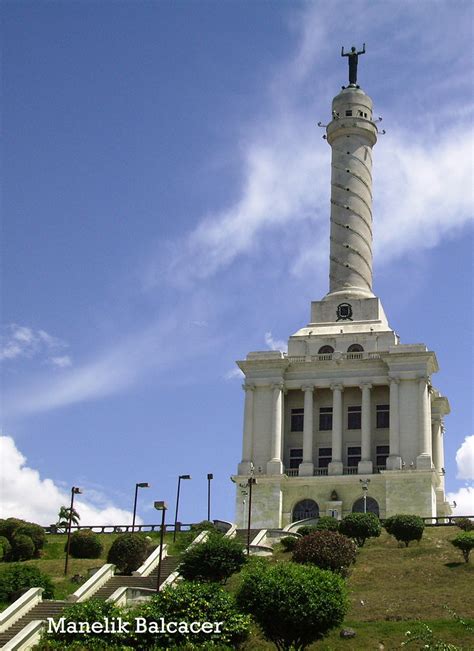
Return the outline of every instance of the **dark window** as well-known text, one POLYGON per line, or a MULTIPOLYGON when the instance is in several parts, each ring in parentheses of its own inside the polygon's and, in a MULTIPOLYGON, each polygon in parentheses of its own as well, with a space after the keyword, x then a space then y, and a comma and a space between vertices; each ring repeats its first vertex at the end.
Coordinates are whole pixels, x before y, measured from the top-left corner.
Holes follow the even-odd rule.
POLYGON ((298 468, 303 459, 303 450, 294 448, 295 449, 290 449, 290 468, 298 468))
POLYGON ((318 354, 332 354, 334 351, 333 347, 332 347, 328 345, 324 345, 318 350, 318 354))
POLYGON ((377 445, 376 448, 376 466, 379 467, 386 467, 386 460, 389 455, 389 446, 387 445, 377 445))
POLYGON ((321 407, 319 410, 319 431, 328 430, 332 430, 332 407, 321 407))
POLYGON ((353 344, 348 347, 347 352, 362 352, 364 351, 363 347, 359 344, 353 344))
POLYGON ((389 428, 389 405, 376 405, 376 428, 389 428))
POLYGON ((299 432, 303 431, 304 423, 304 409, 298 408, 300 409, 291 409, 291 431, 299 432))
POLYGON ((310 499, 304 499, 296 504, 293 510, 293 516, 292 518, 293 522, 309 518, 315 518, 319 516, 319 507, 317 503, 310 499))
POLYGON ((352 510, 353 513, 363 513, 364 511, 368 513, 372 513, 379 517, 379 506, 376 500, 370 496, 366 496, 366 500, 362 497, 356 500, 353 505, 352 510))
POLYGON ((347 424, 348 429, 361 429, 361 406, 349 406, 348 409, 348 426, 347 424))
POLYGON ((318 467, 321 468, 327 468, 330 461, 331 461, 332 457, 332 450, 331 446, 326 448, 319 448, 318 459, 318 467))
POLYGON ((347 450, 347 463, 348 467, 354 467, 358 465, 358 463, 361 459, 361 446, 350 446, 347 450))
POLYGON ((346 116, 352 116, 352 110, 346 110, 345 113, 346 116))

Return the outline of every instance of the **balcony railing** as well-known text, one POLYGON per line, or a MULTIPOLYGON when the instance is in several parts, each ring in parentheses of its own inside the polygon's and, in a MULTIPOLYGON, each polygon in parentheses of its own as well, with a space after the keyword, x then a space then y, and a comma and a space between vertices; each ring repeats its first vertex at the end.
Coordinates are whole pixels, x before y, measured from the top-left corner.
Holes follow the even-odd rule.
POLYGON ((285 474, 290 477, 294 477, 298 476, 299 470, 298 468, 286 468, 285 470, 285 474))
POLYGON ((327 476, 328 474, 328 468, 326 467, 322 468, 314 468, 313 475, 316 476, 327 476))
POLYGON ((352 466, 350 467, 344 467, 343 470, 343 474, 346 475, 353 475, 358 474, 358 467, 356 466, 352 466))
MULTIPOLYGON (((358 475, 358 466, 348 466, 343 468, 343 475, 358 475)), ((313 476, 328 476, 328 467, 319 468, 315 467, 313 471, 313 476)), ((299 468, 285 468, 285 474, 289 477, 299 477, 299 468)), ((380 466, 375 466, 373 472, 374 473, 379 473, 382 471, 386 470, 386 465, 380 466)), ((366 473, 362 473, 365 475, 366 473)))
POLYGON ((381 355, 379 352, 365 352, 326 353, 308 356, 287 356, 287 359, 292 363, 319 362, 330 361, 334 359, 358 360, 363 359, 380 359, 381 355))

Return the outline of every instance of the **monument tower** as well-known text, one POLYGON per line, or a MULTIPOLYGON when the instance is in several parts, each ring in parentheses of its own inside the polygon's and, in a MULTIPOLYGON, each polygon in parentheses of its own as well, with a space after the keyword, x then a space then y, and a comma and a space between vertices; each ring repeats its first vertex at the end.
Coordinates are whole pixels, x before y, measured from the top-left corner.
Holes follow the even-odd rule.
POLYGON ((331 148, 331 186, 329 292, 323 299, 312 303, 310 323, 289 338, 287 354, 276 351, 252 352, 238 364, 245 376, 245 401, 242 458, 233 480, 236 484, 236 519, 239 526, 246 526, 245 485, 251 475, 258 480, 253 488, 252 523, 255 527, 279 527, 304 518, 328 514, 340 518, 353 511, 370 510, 385 518, 397 513, 411 513, 426 517, 449 514, 444 488, 443 419, 449 412, 449 403, 431 384, 431 375, 439 370, 435 354, 423 344, 402 344, 389 325, 379 299, 372 293, 372 149, 377 141, 378 130, 371 99, 357 84, 358 57, 365 52, 365 47, 340 53, 349 61, 349 83, 332 101, 332 119, 326 127, 326 138, 331 148))

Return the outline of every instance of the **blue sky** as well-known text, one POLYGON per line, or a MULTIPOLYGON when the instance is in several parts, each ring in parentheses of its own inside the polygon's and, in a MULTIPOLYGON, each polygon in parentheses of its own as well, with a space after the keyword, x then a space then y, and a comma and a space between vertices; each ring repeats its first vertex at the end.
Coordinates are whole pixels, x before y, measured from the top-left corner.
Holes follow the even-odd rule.
POLYGON ((310 304, 328 291, 329 149, 316 122, 329 120, 331 100, 347 79, 347 61, 340 58, 340 47, 367 44, 358 68, 361 87, 371 96, 386 132, 374 149, 374 288, 403 343, 423 342, 437 354, 441 370, 432 380, 450 400, 452 413, 446 420, 446 483, 452 499, 472 505, 474 444, 472 413, 472 222, 473 8, 470 2, 356 2, 4 2, 2 6, 3 200, 2 272, 4 512, 50 523, 72 484, 83 486, 82 521, 128 520, 136 481, 149 481, 153 488, 140 494, 140 517, 155 521, 151 502, 165 498, 173 512, 178 473, 194 477, 183 486, 180 513, 183 522, 206 516, 206 474, 213 471, 213 517, 234 518, 234 490, 229 478, 240 461, 243 396, 234 361, 283 341, 308 322, 310 304))

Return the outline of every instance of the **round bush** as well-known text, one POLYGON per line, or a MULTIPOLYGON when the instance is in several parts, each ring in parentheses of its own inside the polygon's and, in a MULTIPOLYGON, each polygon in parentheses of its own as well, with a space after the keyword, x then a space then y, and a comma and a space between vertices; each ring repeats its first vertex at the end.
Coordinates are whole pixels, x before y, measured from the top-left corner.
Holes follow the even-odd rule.
POLYGON ((218 581, 223 583, 234 573, 240 570, 246 561, 243 545, 238 540, 226 538, 220 535, 211 534, 205 542, 191 546, 183 554, 179 570, 184 579, 202 581, 218 581))
POLYGON ((295 649, 302 649, 328 632, 332 628, 341 624, 348 609, 348 599, 344 580, 336 574, 311 566, 303 566, 289 562, 272 565, 261 563, 244 572, 242 583, 237 594, 237 601, 243 611, 251 613, 264 632, 266 638, 275 643, 279 649, 289 649, 291 644, 295 649))
POLYGON ((35 555, 35 547, 33 541, 30 537, 26 535, 18 534, 13 537, 12 542, 12 547, 11 556, 12 560, 17 561, 21 561, 28 560, 32 559, 35 555))
POLYGON ((456 526, 463 530, 463 531, 468 532, 474 530, 474 521, 466 517, 462 517, 464 518, 460 518, 455 521, 456 526))
POLYGON ((301 536, 305 536, 315 532, 316 530, 317 532, 317 526, 315 525, 306 525, 299 527, 297 531, 301 536))
POLYGON ((125 574, 129 574, 138 569, 148 556, 149 550, 149 544, 144 536, 137 534, 125 534, 116 538, 111 547, 108 553, 107 562, 115 565, 119 571, 125 574))
MULTIPOLYGON (((93 559, 98 558, 101 556, 103 549, 103 545, 98 534, 87 529, 75 531, 71 536, 70 545, 70 554, 75 558, 88 558, 93 559)), ((67 549, 67 541, 64 548, 67 549)))
POLYGON ((467 531, 457 535, 451 542, 451 544, 458 548, 462 553, 466 564, 469 560, 470 553, 474 547, 474 532, 467 531))
POLYGON ((351 513, 342 520, 339 525, 339 532, 342 534, 355 540, 358 546, 363 546, 367 538, 374 537, 379 537, 381 532, 381 525, 377 516, 372 513, 351 513))
POLYGON ((4 536, 0 536, 0 560, 6 561, 9 560, 11 553, 11 545, 8 539, 4 536))
POLYGON ((348 569, 351 564, 355 563, 356 557, 356 547, 353 541, 338 532, 325 530, 312 533, 298 540, 293 551, 292 557, 295 562, 300 563, 310 563, 317 566, 322 569, 338 572, 343 575, 346 575, 348 569))
POLYGON ((285 552, 291 551, 293 550, 296 544, 299 539, 293 536, 287 536, 283 538, 282 538, 280 542, 285 552))
POLYGON ((388 533, 396 538, 397 541, 402 542, 408 547, 409 543, 414 540, 421 541, 424 529, 424 522, 421 517, 414 515, 399 514, 389 518, 385 521, 384 526, 388 533))
POLYGON ((339 529, 339 521, 335 518, 331 516, 321 516, 318 521, 315 529, 319 531, 323 530, 338 531, 339 529))
POLYGON ((5 602, 12 600, 20 592, 32 587, 40 587, 44 588, 43 599, 50 599, 54 597, 54 590, 52 582, 50 578, 33 565, 14 564, 10 564, 3 567, 0 573, 0 601, 5 602))
POLYGON ((0 536, 5 536, 11 543, 11 541, 16 529, 22 525, 26 524, 26 522, 17 518, 9 518, 5 519, 0 519, 0 536))
POLYGON ((146 649, 159 648, 171 649, 184 648, 188 649, 215 648, 238 648, 240 644, 248 635, 251 619, 238 611, 234 598, 217 584, 182 581, 173 586, 165 588, 150 600, 139 606, 131 613, 132 617, 142 616, 148 621, 159 621, 161 617, 166 622, 223 622, 220 633, 187 632, 180 629, 175 633, 144 633, 139 635, 140 648, 146 649))
POLYGON ((35 548, 35 555, 38 556, 40 551, 44 546, 46 542, 46 535, 44 530, 41 526, 34 523, 25 522, 15 529, 14 535, 15 537, 19 535, 25 535, 31 538, 34 544, 35 548))

